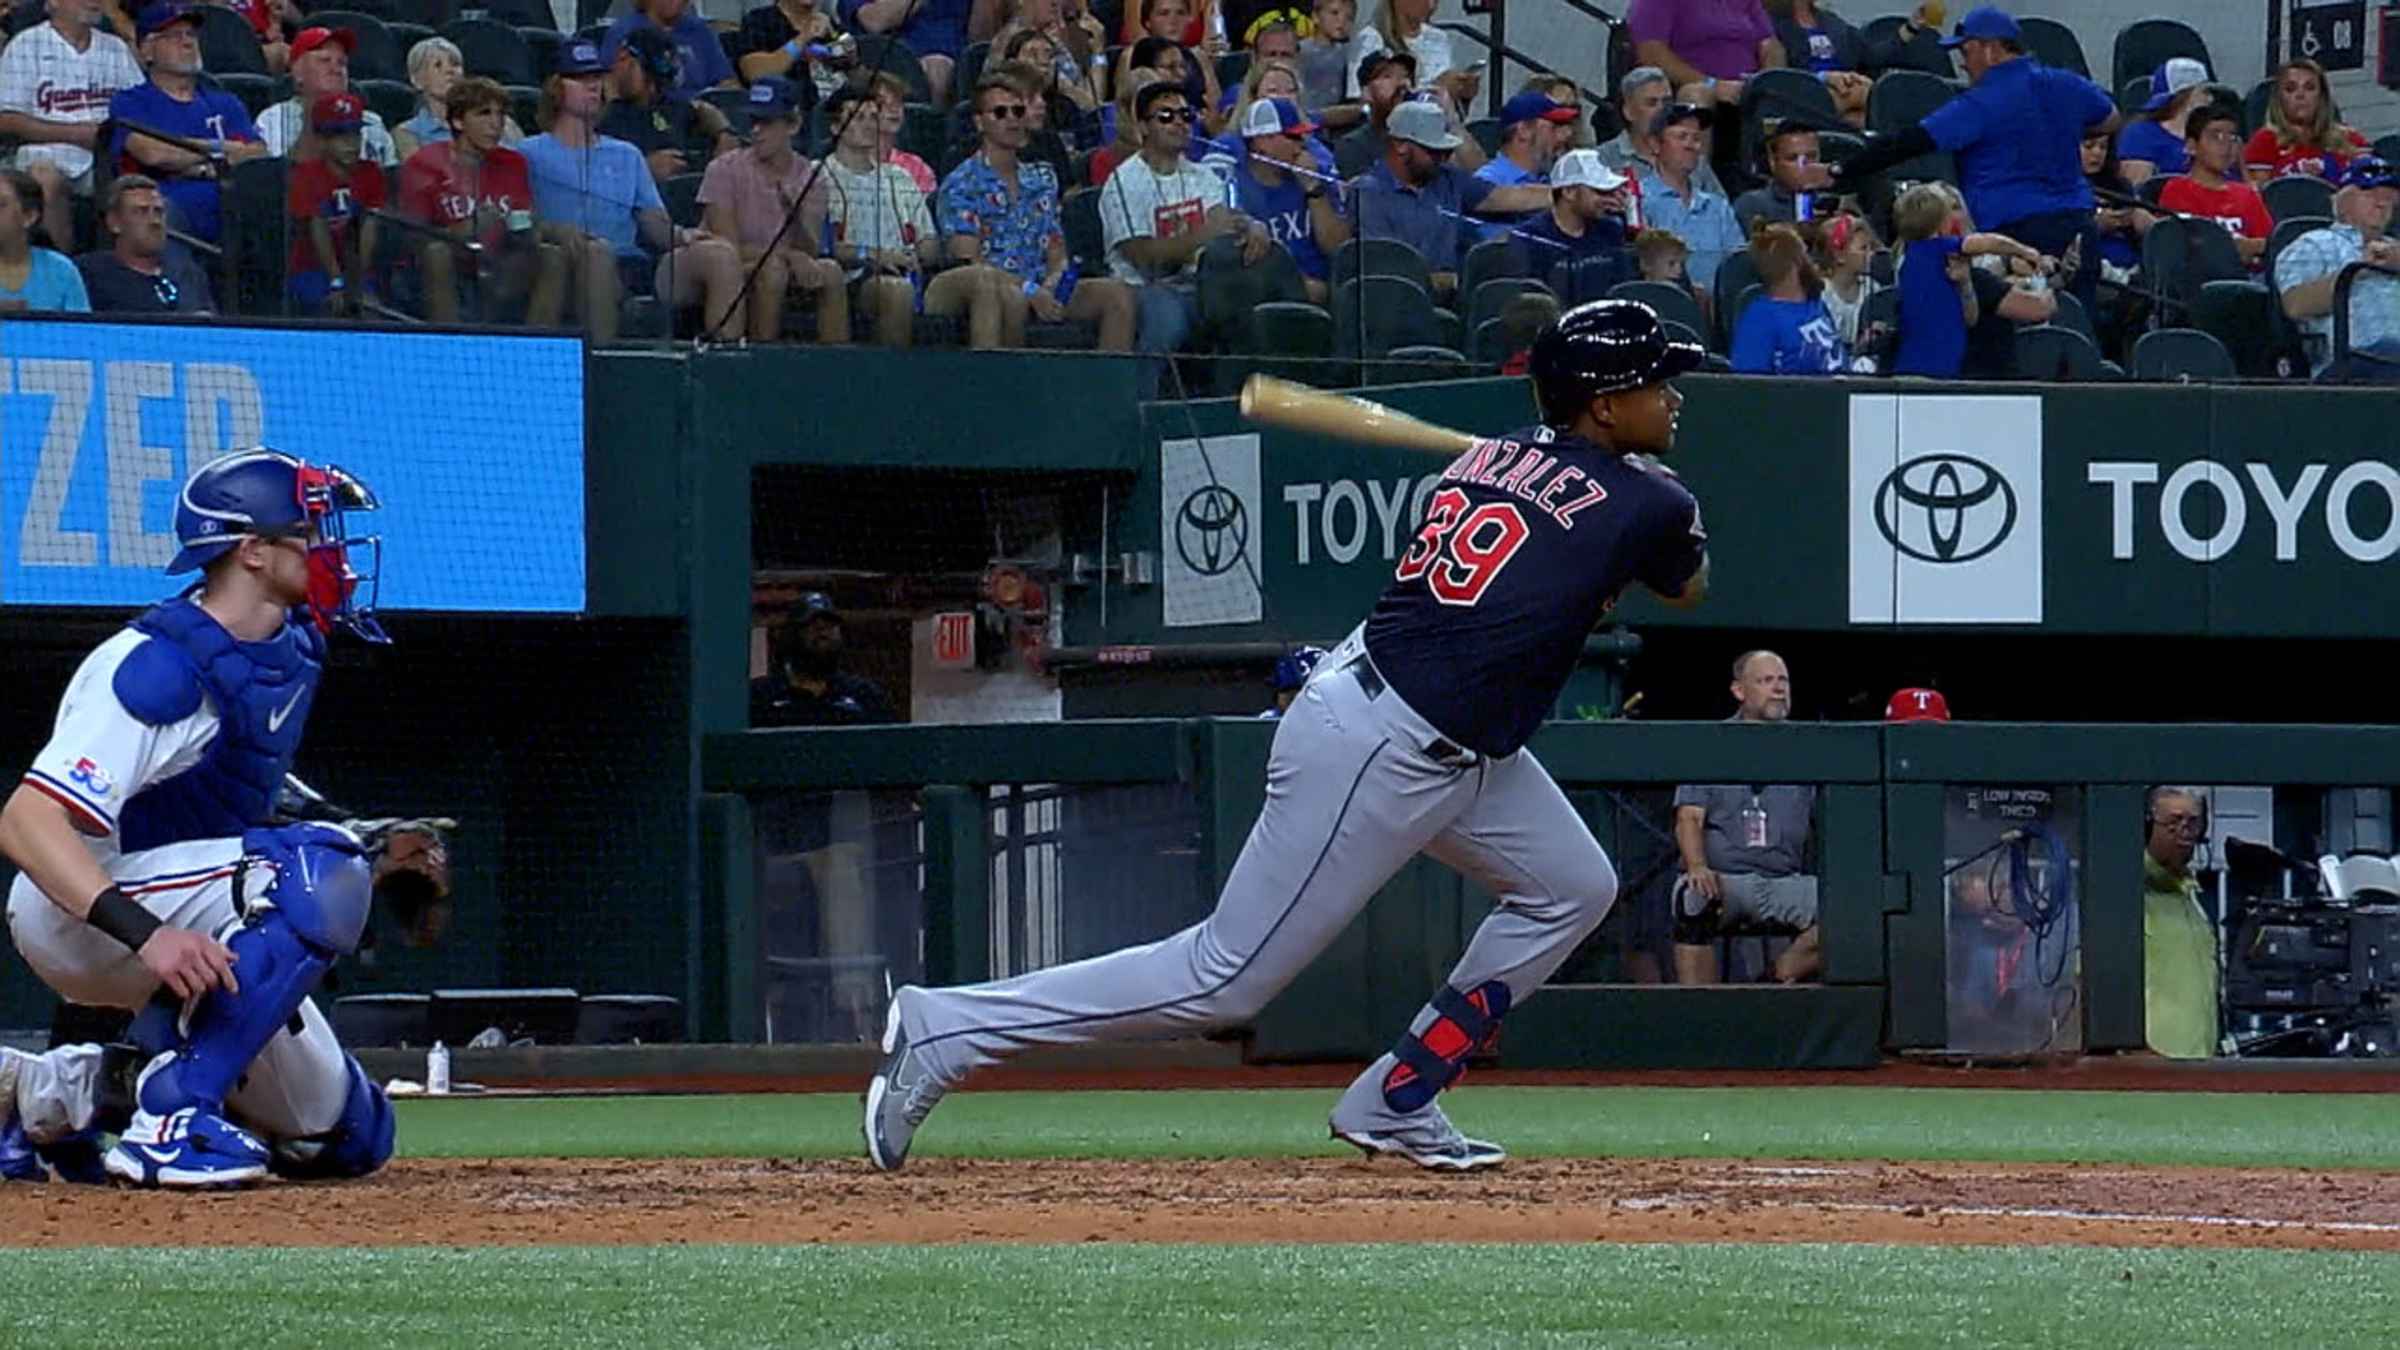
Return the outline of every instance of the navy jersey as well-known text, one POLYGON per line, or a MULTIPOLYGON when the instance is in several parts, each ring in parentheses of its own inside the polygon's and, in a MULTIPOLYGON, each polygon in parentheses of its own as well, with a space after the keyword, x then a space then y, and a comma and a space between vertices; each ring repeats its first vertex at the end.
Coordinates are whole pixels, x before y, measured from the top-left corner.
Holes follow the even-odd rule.
POLYGON ((1538 425, 1478 443, 1450 465, 1427 505, 1426 520, 1366 623, 1365 645, 1383 679, 1444 736, 1485 755, 1503 756, 1519 750, 1550 711, 1581 655, 1586 638, 1628 584, 1637 582, 1668 595, 1680 591, 1702 564, 1706 542, 1695 499, 1672 475, 1568 433, 1538 425))

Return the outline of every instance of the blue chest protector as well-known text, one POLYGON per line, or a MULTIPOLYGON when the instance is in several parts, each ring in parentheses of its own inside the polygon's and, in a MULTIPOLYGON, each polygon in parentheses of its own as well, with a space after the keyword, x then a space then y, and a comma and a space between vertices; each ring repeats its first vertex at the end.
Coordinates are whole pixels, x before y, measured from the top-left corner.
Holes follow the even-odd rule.
POLYGON ((132 626, 149 637, 120 664, 113 679, 114 694, 129 713, 150 725, 169 725, 197 711, 204 695, 221 720, 219 730, 194 767, 136 792, 119 814, 120 846, 129 853, 192 840, 234 838, 267 821, 279 787, 297 752, 322 668, 324 641, 314 630, 288 621, 276 636, 260 643, 237 640, 188 597, 160 604, 135 620, 132 626))

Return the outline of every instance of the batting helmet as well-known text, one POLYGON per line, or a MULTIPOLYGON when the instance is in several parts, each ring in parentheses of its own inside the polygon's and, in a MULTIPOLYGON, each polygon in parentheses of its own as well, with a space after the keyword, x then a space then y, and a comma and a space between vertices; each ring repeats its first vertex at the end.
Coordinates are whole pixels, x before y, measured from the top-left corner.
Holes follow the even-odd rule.
POLYGON ((1286 653, 1277 661, 1271 676, 1271 687, 1278 692, 1294 691, 1300 688, 1327 653, 1325 649, 1313 646, 1302 646, 1286 653))
POLYGON ((174 525, 179 550, 166 568, 170 575, 201 569, 245 537, 305 536, 311 528, 307 608, 321 632, 338 621, 372 642, 388 641, 372 616, 380 559, 380 536, 348 537, 344 512, 379 509, 379 500, 360 479, 334 465, 311 465, 297 457, 264 447, 253 447, 216 458, 191 473, 177 498, 174 525), (354 568, 351 550, 365 551, 373 559, 363 575, 354 568), (356 593, 363 582, 369 587, 367 600, 360 604, 356 593))
POLYGON ((1659 383, 1702 366, 1706 353, 1700 345, 1671 338, 1650 307, 1633 300, 1604 299, 1575 306, 1545 328, 1532 344, 1528 367, 1544 422, 1557 426, 1569 425, 1596 397, 1659 383))

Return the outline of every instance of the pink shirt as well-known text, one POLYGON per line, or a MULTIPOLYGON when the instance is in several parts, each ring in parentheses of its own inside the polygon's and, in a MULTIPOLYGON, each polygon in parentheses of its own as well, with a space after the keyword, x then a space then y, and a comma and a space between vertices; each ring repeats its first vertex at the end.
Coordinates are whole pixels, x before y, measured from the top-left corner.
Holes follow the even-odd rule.
MULTIPOLYGON (((791 206, 799 200, 813 173, 812 161, 795 152, 787 169, 780 175, 770 174, 750 150, 744 149, 717 157, 708 164, 697 199, 703 206, 725 206, 734 214, 736 244, 763 249, 776 237, 791 206)), ((823 241, 797 226, 784 234, 784 241, 811 255, 822 252, 823 241)), ((820 179, 810 194, 815 199, 808 214, 815 223, 822 220, 826 187, 820 179)))
POLYGON ((1630 42, 1661 41, 1681 59, 1708 75, 1718 78, 1741 78, 1758 70, 1757 45, 1775 32, 1759 0, 1633 0, 1623 22, 1630 42))

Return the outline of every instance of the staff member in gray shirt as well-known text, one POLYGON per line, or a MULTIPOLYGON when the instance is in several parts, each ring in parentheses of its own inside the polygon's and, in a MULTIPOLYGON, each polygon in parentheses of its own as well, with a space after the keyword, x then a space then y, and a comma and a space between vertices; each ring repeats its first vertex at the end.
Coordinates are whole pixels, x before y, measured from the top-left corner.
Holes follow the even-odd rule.
MULTIPOLYGON (((1773 961, 1774 978, 1787 985, 1813 977, 1820 967, 1817 878, 1803 872, 1817 790, 1810 786, 1751 784, 1679 785, 1674 796, 1676 837, 1685 873, 1675 886, 1675 965, 1680 985, 1716 984, 1721 980, 1716 942, 1728 922, 1790 930, 1795 939, 1773 961)), ((1733 664, 1731 692, 1740 705, 1730 721, 1749 724, 1785 722, 1791 709, 1789 668, 1778 655, 1764 650, 1743 653, 1733 664)))

